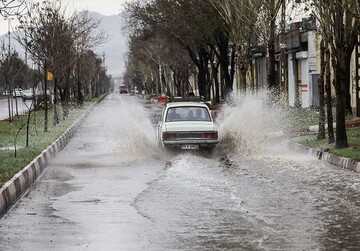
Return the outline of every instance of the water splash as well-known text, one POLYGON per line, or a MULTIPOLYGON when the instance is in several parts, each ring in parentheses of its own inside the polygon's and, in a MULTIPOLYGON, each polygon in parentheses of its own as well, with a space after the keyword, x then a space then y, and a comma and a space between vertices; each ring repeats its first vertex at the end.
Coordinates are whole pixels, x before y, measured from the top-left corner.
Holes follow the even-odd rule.
POLYGON ((221 114, 218 119, 220 139, 219 147, 224 151, 228 153, 234 152, 249 155, 258 154, 263 152, 265 145, 270 144, 270 135, 282 131, 286 124, 284 115, 285 111, 274 102, 274 97, 269 91, 261 91, 256 94, 247 93, 246 95, 237 93, 232 94, 229 98, 227 102, 222 108, 221 114))
POLYGON ((122 159, 133 160, 144 160, 151 158, 158 158, 159 152, 157 145, 154 128, 149 117, 151 115, 151 111, 147 111, 139 102, 138 100, 128 96, 122 96, 120 97, 123 101, 119 107, 118 111, 118 115, 120 115, 120 119, 117 130, 116 129, 118 140, 116 145, 116 149, 120 154, 122 159))
POLYGON ((52 161, 53 164, 73 166, 80 168, 106 167, 115 166, 126 164, 131 166, 140 163, 148 163, 159 160, 160 156, 156 141, 154 129, 149 118, 151 112, 146 110, 141 102, 135 97, 113 93, 107 96, 89 115, 86 120, 65 149, 61 153, 61 158, 57 158, 52 161))

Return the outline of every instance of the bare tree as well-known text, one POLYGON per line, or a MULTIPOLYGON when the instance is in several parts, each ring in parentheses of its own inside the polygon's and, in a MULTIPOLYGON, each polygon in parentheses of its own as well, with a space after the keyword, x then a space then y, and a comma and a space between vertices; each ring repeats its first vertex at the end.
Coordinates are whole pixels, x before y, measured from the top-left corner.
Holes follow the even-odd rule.
POLYGON ((261 18, 259 19, 259 23, 260 29, 264 30, 263 34, 262 39, 267 45, 268 60, 267 67, 267 77, 268 87, 273 90, 277 90, 278 92, 278 87, 276 86, 275 53, 276 31, 276 19, 278 15, 283 0, 263 0, 263 4, 259 11, 261 12, 261 18))
POLYGON ((25 3, 27 1, 23 0, 0 0, 0 15, 4 17, 17 16, 21 15, 23 12, 26 6, 25 3))
POLYGON ((96 97, 100 94, 98 93, 102 93, 110 88, 101 78, 103 74, 105 74, 106 69, 103 66, 103 62, 101 58, 96 55, 93 51, 89 50, 84 52, 80 60, 78 61, 74 70, 74 78, 76 82, 75 92, 75 96, 79 105, 83 105, 82 104, 84 100, 84 95, 87 95, 92 98, 96 97))
POLYGON ((241 74, 240 77, 240 89, 246 91, 247 83, 246 75, 250 67, 250 50, 256 46, 256 42, 260 32, 256 31, 259 14, 259 10, 263 3, 262 1, 252 0, 231 0, 227 1, 211 0, 210 1, 224 21, 226 25, 225 26, 229 33, 231 41, 235 44, 235 49, 237 57, 237 65, 241 74))
MULTIPOLYGON (((64 118, 68 115, 71 93, 70 78, 73 68, 82 56, 84 52, 104 41, 105 37, 103 33, 95 33, 95 29, 99 26, 99 20, 93 20, 90 16, 88 12, 74 13, 68 18, 60 0, 56 1, 44 1, 41 3, 33 3, 28 6, 27 15, 20 19, 21 24, 20 29, 21 33, 17 36, 17 39, 23 47, 27 50, 34 61, 39 63, 43 69, 44 73, 44 82, 45 90, 48 90, 47 83, 48 81, 46 77, 48 71, 51 71, 55 78, 54 92, 55 102, 55 107, 58 103, 58 99, 59 95, 62 106, 64 118)), ((45 102, 45 116, 47 116, 47 102, 45 102)), ((47 119, 45 119, 45 127, 44 131, 47 131, 47 119)), ((58 120, 56 112, 54 120, 58 120)))
POLYGON ((357 8, 356 1, 352 0, 330 0, 326 1, 322 0, 313 0, 313 6, 315 7, 314 14, 319 21, 322 27, 322 33, 330 47, 331 51, 331 58, 333 71, 334 73, 333 84, 335 88, 336 98, 336 137, 335 144, 337 148, 344 148, 348 147, 348 143, 345 124, 345 118, 347 109, 347 105, 349 97, 349 82, 350 72, 349 70, 351 54, 354 48, 357 36, 357 32, 359 25, 359 18, 355 15, 357 8))
MULTIPOLYGON (((200 95, 204 96, 209 99, 209 92, 212 82, 212 78, 209 70, 210 62, 214 57, 214 53, 221 53, 224 58, 226 57, 226 61, 222 62, 222 69, 226 69, 221 72, 224 80, 225 91, 231 91, 234 72, 234 50, 230 52, 233 57, 229 58, 229 40, 227 31, 223 27, 223 23, 209 1, 202 1, 186 0, 177 1, 157 0, 143 4, 140 1, 132 3, 127 9, 128 17, 128 29, 133 33, 141 33, 148 30, 155 33, 161 33, 165 43, 176 43, 183 47, 187 51, 189 56, 198 69, 197 74, 197 85, 200 95), (223 50, 220 50, 218 44, 221 44, 223 50)), ((161 64, 159 72, 170 65, 165 65, 161 64)))
POLYGON ((3 82, 5 91, 8 97, 8 112, 10 123, 12 120, 14 109, 17 116, 18 114, 18 109, 17 99, 13 99, 13 90, 16 88, 22 88, 29 74, 29 69, 25 63, 21 60, 17 52, 12 49, 8 51, 3 43, 0 52, 0 82, 3 82), (14 100, 15 102, 15 110, 14 107, 14 100))

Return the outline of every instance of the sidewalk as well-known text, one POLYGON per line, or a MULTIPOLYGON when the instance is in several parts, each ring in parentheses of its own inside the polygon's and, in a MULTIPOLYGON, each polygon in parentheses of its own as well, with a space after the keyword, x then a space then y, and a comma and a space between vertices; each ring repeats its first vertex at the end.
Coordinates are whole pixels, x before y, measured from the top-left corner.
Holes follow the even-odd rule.
MULTIPOLYGON (((360 161, 353 159, 345 157, 340 156, 329 152, 330 147, 318 148, 314 148, 297 143, 290 140, 288 144, 300 151, 313 156, 317 157, 318 159, 337 166, 347 170, 353 171, 360 174, 360 161)), ((314 134, 318 133, 318 125, 314 125, 304 128, 301 132, 305 135, 314 134)), ((346 127, 349 128, 356 127, 360 127, 360 117, 356 117, 351 120, 346 121, 346 127)), ((337 124, 333 123, 334 131, 337 124)), ((327 124, 324 128, 327 129, 327 124)))

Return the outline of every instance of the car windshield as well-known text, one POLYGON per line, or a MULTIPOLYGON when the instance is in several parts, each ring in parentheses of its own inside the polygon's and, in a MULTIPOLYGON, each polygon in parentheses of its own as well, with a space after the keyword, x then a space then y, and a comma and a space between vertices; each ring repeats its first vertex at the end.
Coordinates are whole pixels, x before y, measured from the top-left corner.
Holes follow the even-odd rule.
POLYGON ((211 120, 208 110, 204 107, 192 106, 183 106, 181 107, 172 107, 167 110, 166 121, 165 119, 166 122, 187 121, 205 121, 210 122, 211 120))

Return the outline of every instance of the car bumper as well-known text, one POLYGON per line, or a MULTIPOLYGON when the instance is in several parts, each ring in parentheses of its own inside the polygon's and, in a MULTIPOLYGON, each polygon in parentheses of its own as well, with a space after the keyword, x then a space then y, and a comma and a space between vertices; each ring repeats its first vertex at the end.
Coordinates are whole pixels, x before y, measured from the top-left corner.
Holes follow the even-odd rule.
POLYGON ((184 140, 169 140, 163 141, 163 144, 165 147, 182 148, 182 146, 189 145, 195 145, 199 147, 200 148, 212 148, 216 146, 218 142, 218 140, 211 139, 207 140, 201 139, 188 139, 184 140))

